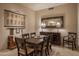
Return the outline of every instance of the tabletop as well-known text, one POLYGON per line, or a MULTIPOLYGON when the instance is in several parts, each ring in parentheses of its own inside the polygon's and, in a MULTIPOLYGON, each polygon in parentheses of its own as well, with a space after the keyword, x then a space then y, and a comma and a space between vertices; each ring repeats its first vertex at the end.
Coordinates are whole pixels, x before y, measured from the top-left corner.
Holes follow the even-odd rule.
POLYGON ((40 43, 44 42, 43 38, 29 38, 31 39, 26 39, 26 43, 37 45, 38 44, 42 44, 40 43))

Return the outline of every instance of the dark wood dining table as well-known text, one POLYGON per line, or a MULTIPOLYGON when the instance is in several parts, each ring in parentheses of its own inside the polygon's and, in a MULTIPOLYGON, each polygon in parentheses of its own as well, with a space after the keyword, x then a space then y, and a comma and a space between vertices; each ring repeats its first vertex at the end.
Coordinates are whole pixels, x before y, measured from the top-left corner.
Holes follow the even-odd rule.
MULTIPOLYGON (((47 36, 41 35, 37 36, 36 36, 33 38, 26 39, 26 44, 28 44, 34 48, 35 50, 35 56, 37 56, 38 52, 37 53, 37 48, 41 46, 41 57, 43 54, 43 49, 44 39, 43 38, 47 36)), ((23 38, 21 36, 18 38, 23 38)))
POLYGON ((26 43, 29 44, 34 47, 35 51, 35 55, 39 54, 37 53, 37 49, 40 45, 41 47, 41 55, 43 55, 43 49, 42 51, 44 42, 43 38, 46 36, 35 36, 34 38, 30 38, 26 40, 26 43))

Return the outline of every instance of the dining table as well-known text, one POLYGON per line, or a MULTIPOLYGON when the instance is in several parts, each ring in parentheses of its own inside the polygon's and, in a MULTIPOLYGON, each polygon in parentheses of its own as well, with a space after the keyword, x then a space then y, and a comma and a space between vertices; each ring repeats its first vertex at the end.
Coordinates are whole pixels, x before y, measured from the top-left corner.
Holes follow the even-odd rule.
MULTIPOLYGON (((30 36, 27 40, 26 38, 26 44, 28 44, 28 45, 33 47, 35 51, 35 56, 39 55, 38 54, 38 49, 40 46, 41 52, 40 56, 41 55, 42 57, 43 53, 43 47, 44 41, 44 37, 48 37, 44 35, 36 35, 36 36, 32 38, 30 36)), ((16 36, 19 38, 24 38, 21 36, 16 36)))
POLYGON ((39 48, 41 45, 41 55, 43 55, 43 50, 44 38, 46 36, 36 36, 33 38, 26 39, 26 43, 32 46, 33 46, 33 47, 35 50, 35 55, 39 54, 38 53, 37 48, 39 48))

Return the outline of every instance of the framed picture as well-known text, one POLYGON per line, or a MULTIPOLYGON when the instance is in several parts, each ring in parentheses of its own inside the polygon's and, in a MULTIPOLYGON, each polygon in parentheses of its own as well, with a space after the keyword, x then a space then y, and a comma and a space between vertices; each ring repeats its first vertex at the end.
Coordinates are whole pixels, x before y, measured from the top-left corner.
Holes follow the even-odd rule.
POLYGON ((21 28, 25 27, 25 15, 16 13, 8 10, 4 10, 4 26, 7 27, 21 27, 19 28, 23 27, 21 28))
POLYGON ((16 33, 19 34, 20 33, 20 29, 18 28, 16 28, 16 33))
POLYGON ((21 33, 23 34, 23 29, 21 29, 21 33))

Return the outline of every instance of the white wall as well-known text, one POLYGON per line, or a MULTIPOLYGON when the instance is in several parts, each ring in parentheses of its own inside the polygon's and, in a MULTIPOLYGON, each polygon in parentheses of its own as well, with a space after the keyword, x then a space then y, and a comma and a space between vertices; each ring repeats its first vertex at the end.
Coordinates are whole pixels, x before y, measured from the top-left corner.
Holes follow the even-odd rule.
MULTIPOLYGON (((24 33, 29 32, 34 32, 35 30, 35 12, 28 8, 26 8, 22 6, 19 4, 0 4, 0 49, 6 49, 7 47, 7 41, 8 39, 7 38, 9 34, 9 30, 5 27, 4 26, 4 9, 10 10, 18 13, 26 15, 25 24, 25 26, 24 33)), ((15 35, 17 35, 16 32, 15 35)))

